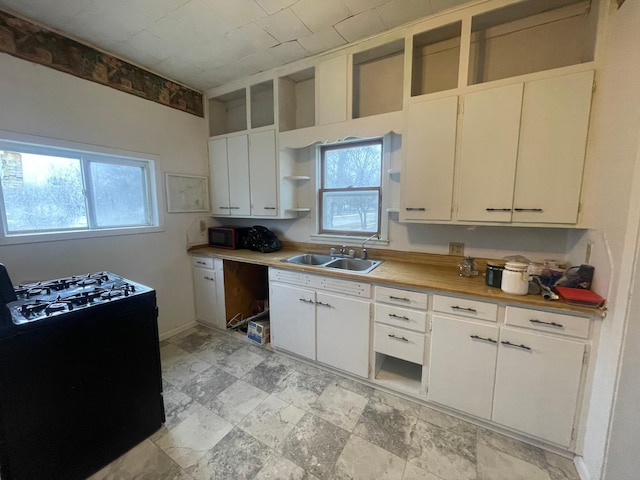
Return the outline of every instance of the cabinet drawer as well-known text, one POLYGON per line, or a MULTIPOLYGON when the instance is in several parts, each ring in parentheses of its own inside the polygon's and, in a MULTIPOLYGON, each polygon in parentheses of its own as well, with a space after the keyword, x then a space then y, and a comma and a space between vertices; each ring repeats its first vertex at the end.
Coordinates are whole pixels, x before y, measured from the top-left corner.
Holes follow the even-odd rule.
POLYGON ((462 316, 493 321, 497 321, 497 312, 498 308, 497 304, 440 295, 434 295, 434 299, 433 310, 440 312, 449 313, 462 316))
POLYGON ((394 326, 405 328, 422 332, 426 332, 426 325, 427 313, 424 311, 420 311, 384 304, 375 304, 375 321, 394 326))
POLYGON ((375 324, 374 343, 374 350, 377 352, 418 364, 424 365, 425 339, 425 335, 405 330, 382 324, 375 324))
POLYGON ((587 318, 523 308, 506 306, 505 324, 515 326, 523 327, 546 332, 585 338, 589 337, 590 320, 587 318))
POLYGON ((375 296, 375 301, 386 303, 425 310, 427 309, 428 300, 428 296, 426 293, 416 292, 385 287, 376 287, 375 296))
POLYGON ((205 257, 193 256, 192 259, 192 266, 204 268, 208 268, 213 269, 214 267, 214 259, 209 257, 205 257))

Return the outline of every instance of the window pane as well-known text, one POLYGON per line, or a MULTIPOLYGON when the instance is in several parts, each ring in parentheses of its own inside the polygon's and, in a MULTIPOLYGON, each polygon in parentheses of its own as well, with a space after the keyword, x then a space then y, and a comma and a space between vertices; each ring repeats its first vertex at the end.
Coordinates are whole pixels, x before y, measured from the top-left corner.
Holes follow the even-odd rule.
POLYGON ((378 222, 379 217, 378 214, 379 196, 378 192, 361 191, 359 192, 324 192, 323 197, 323 209, 322 226, 325 231, 343 231, 376 233, 379 229, 378 222))
POLYGON ((363 146, 355 145, 351 147, 347 146, 339 148, 328 148, 324 150, 323 172, 324 176, 324 188, 373 187, 381 186, 381 170, 382 142, 363 146))
POLYGON ((146 177, 144 168, 140 166, 91 162, 90 170, 95 212, 96 227, 113 227, 143 225, 149 224, 148 218, 147 203, 146 177))
POLYGON ((0 158, 2 162, 2 190, 6 215, 8 232, 16 233, 34 231, 63 230, 81 228, 87 228, 86 204, 84 200, 81 167, 79 159, 14 152, 0 150, 0 158))

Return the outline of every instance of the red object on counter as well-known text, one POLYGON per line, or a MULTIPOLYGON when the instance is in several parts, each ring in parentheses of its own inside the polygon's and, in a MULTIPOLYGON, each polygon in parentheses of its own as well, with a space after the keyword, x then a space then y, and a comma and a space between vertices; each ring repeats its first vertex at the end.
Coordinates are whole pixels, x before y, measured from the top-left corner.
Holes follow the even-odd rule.
POLYGON ((556 286, 555 289, 560 296, 568 303, 574 305, 593 307, 599 307, 603 305, 606 300, 594 292, 590 290, 575 288, 556 286))

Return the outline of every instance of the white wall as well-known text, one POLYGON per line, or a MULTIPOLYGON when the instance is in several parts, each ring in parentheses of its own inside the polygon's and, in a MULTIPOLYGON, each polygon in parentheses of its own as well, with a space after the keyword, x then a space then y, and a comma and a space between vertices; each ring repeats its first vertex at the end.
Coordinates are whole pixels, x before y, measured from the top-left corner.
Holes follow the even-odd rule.
MULTIPOLYGON (((156 166, 163 172, 208 175, 206 141, 207 133, 204 119, 94 83, 0 53, 0 130, 9 131, 157 155, 160 159, 156 166)), ((187 231, 198 215, 182 213, 164 213, 164 232, 88 239, 0 246, 0 261, 6 265, 14 283, 26 280, 44 279, 103 270, 107 270, 155 288, 158 296, 160 333, 165 333, 194 319, 193 290, 189 259, 186 253, 187 231)), ((163 201, 159 208, 166 208, 163 201)))
MULTIPOLYGON (((587 426, 583 458, 578 463, 584 478, 616 480, 637 477, 637 469, 634 477, 618 476, 614 473, 602 478, 610 420, 611 409, 615 391, 621 344, 623 340, 633 271, 630 267, 635 247, 635 238, 627 233, 629 223, 629 208, 637 209, 639 205, 630 203, 635 166, 639 155, 640 109, 640 29, 640 2, 627 1, 618 12, 615 8, 615 2, 602 2, 606 7, 606 36, 602 48, 596 80, 597 86, 593 104, 593 112, 585 176, 584 209, 587 221, 604 239, 610 252, 611 270, 608 289, 609 311, 602 324, 599 350, 587 426)), ((629 461, 637 463, 637 444, 625 446, 629 461)), ((639 418, 637 412, 627 420, 637 428, 639 418)), ((632 365, 638 366, 636 359, 631 357, 632 365)), ((597 273, 600 266, 594 262, 597 273)), ((625 395, 625 388, 619 391, 625 395)))

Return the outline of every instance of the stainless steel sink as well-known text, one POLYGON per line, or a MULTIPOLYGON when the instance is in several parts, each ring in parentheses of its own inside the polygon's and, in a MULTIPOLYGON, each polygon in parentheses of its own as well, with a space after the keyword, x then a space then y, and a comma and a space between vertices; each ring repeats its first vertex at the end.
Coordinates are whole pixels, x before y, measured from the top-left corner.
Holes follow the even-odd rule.
POLYGON ((357 272, 360 273, 368 273, 383 262, 380 260, 365 259, 349 258, 338 258, 323 266, 330 268, 357 272))
POLYGON ((368 273, 382 263, 382 260, 363 259, 353 258, 337 258, 331 255, 315 253, 302 253, 280 260, 286 263, 301 265, 305 265, 323 268, 329 268, 338 270, 364 274, 368 273))
POLYGON ((321 266, 330 262, 334 259, 332 256, 324 254, 310 253, 304 253, 292 256, 282 260, 283 262, 295 264, 304 265, 321 266))

